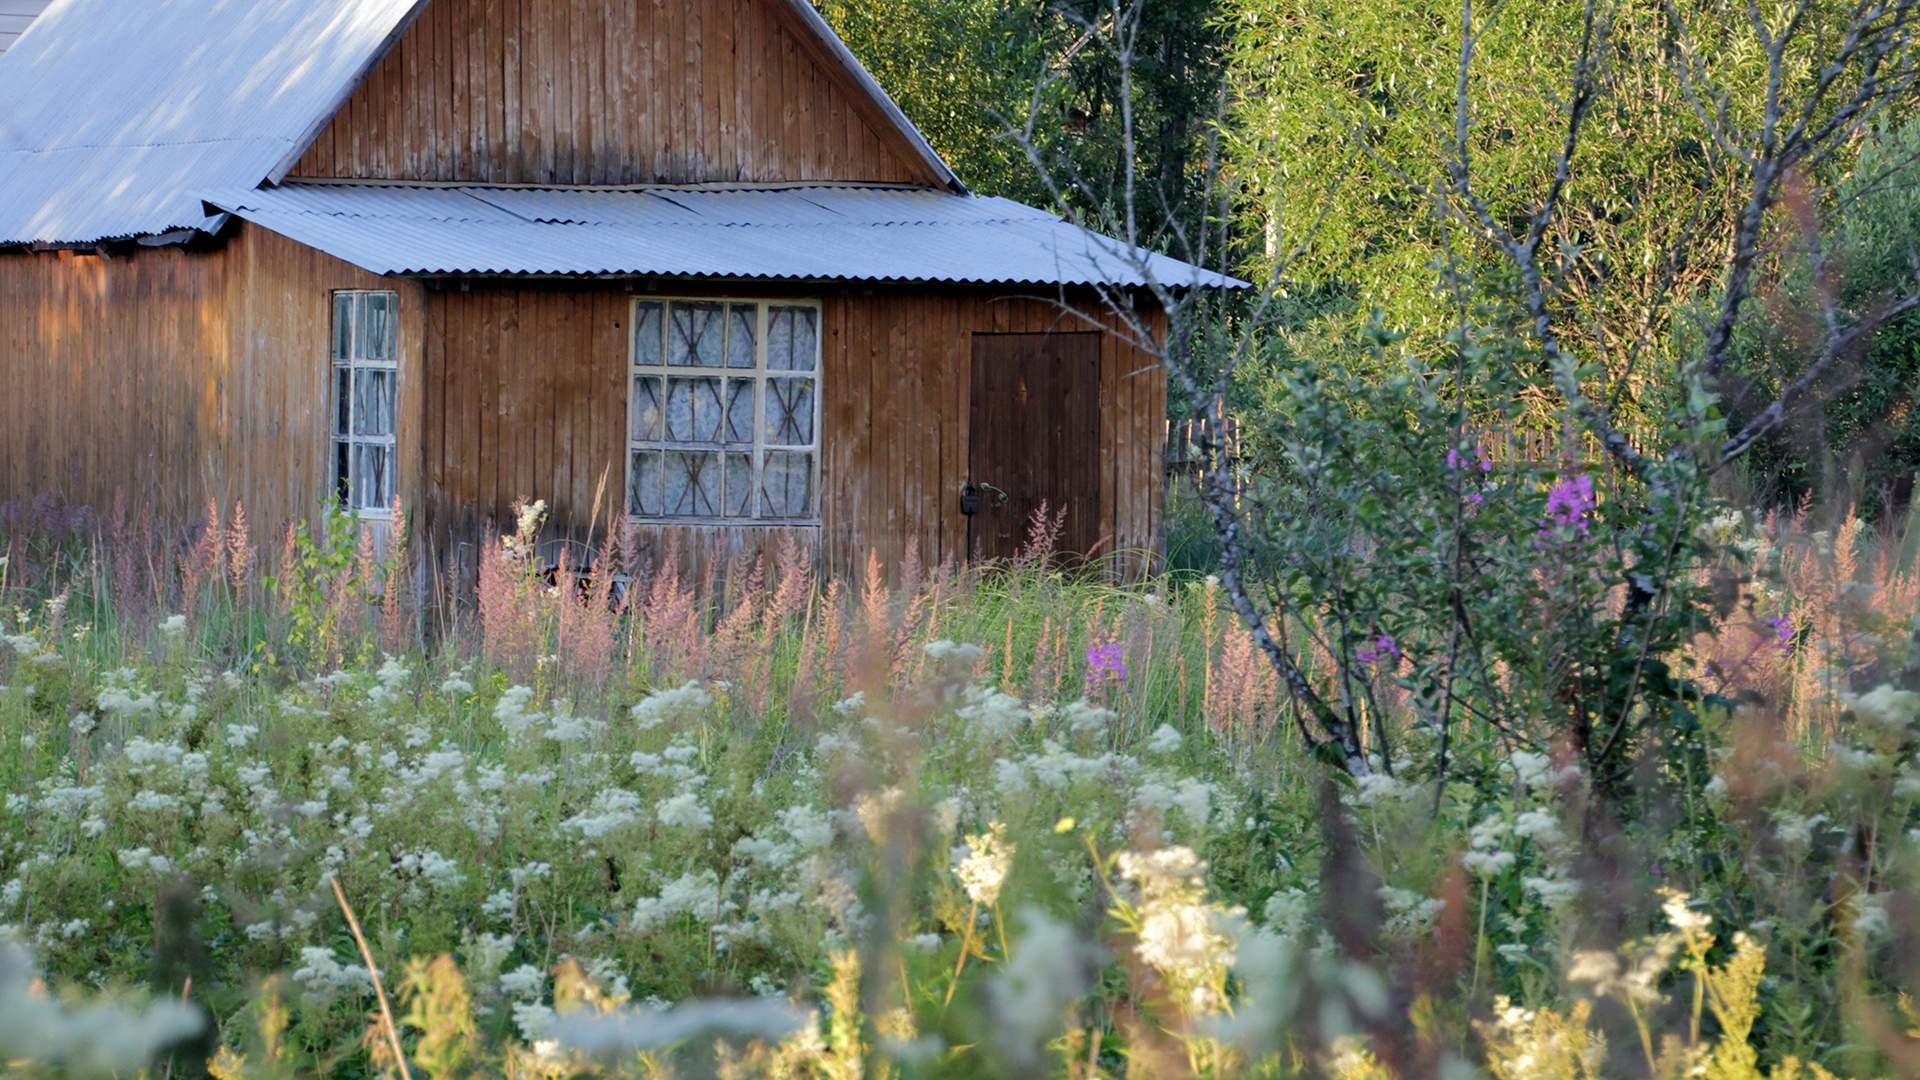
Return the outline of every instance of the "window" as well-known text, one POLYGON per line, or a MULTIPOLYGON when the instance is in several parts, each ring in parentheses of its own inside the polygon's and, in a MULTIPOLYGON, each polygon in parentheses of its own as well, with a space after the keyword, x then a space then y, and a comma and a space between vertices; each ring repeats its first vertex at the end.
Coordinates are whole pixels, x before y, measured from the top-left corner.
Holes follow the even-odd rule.
POLYGON ((395 486, 396 403, 397 371, 395 356, 397 293, 387 291, 340 291, 333 293, 332 390, 333 477, 336 495, 343 507, 366 516, 382 516, 390 512, 395 486))
POLYGON ((638 300, 633 310, 628 493, 630 515, 651 521, 801 523, 817 517, 819 376, 819 307, 803 303, 702 300, 638 300))

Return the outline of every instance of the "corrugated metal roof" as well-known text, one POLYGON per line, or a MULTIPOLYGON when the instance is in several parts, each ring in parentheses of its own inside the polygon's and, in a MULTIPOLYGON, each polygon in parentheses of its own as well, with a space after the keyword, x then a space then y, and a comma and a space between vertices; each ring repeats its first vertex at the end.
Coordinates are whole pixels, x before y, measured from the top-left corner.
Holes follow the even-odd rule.
POLYGON ((396 275, 590 275, 1051 285, 1146 285, 1148 276, 1167 286, 1240 287, 1242 282, 1157 254, 1141 251, 1016 202, 916 188, 849 186, 658 187, 612 190, 318 184, 298 183, 272 189, 208 194, 207 203, 374 273, 396 275))
POLYGON ((256 185, 317 131, 423 0, 54 0, 0 64, 0 243, 75 243, 203 226, 207 220, 197 192, 213 187, 256 185))
MULTIPOLYGON (((7 51, 27 29, 39 13, 47 6, 48 0, 0 0, 0 53, 7 51)), ((0 111, 6 107, 0 104, 0 111)))
MULTIPOLYGON (((0 243, 82 243, 208 226, 195 193, 215 188, 250 187, 277 176, 346 99, 351 89, 427 0, 51 0, 29 34, 0 56, 0 243)), ((950 169, 806 0, 780 0, 866 93, 937 176, 963 191, 950 169)))

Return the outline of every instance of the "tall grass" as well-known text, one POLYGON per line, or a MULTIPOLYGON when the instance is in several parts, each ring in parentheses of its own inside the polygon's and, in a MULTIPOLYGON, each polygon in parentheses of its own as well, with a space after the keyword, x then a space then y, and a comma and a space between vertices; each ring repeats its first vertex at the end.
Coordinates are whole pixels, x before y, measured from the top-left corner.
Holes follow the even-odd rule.
MULTIPOLYGON (((588 554, 545 546, 537 503, 485 547, 474 584, 417 581, 403 523, 382 547, 342 520, 261 543, 236 505, 174 530, 116 511, 101 519, 44 505, 1 511, 0 931, 34 956, 0 955, 0 1056, 28 1075, 212 1071, 217 1075, 1209 1075, 1786 1076, 1903 1074, 1918 1052, 1910 1007, 1920 697, 1909 694, 1918 533, 1804 512, 1715 522, 1746 555, 1719 568, 1723 620, 1674 661, 1721 696, 1699 715, 1698 756, 1648 764, 1637 816, 1608 817, 1568 759, 1523 751, 1479 730, 1444 788, 1383 773, 1354 786, 1300 755, 1280 690, 1205 574, 1193 570, 1124 586, 1036 551, 993 568, 907 565, 823 583, 797 547, 693 577, 616 533, 588 554)), ((1374 691, 1411 768, 1428 737, 1398 677, 1417 656, 1379 662, 1374 691)))

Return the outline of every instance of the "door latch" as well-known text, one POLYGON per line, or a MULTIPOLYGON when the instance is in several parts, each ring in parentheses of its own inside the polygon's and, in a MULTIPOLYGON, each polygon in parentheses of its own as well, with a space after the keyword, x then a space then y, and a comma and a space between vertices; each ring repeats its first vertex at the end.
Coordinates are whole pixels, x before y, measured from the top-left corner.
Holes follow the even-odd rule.
POLYGON ((992 495, 992 507, 1005 506, 1010 498, 1007 492, 990 483, 969 481, 962 486, 960 497, 960 508, 963 515, 975 515, 983 509, 983 492, 992 495))

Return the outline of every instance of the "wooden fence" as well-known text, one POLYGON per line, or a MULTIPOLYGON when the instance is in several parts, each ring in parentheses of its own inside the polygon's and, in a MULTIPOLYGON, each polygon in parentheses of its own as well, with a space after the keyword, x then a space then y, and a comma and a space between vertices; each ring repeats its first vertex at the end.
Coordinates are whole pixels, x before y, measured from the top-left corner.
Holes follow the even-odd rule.
MULTIPOLYGON (((1513 470, 1576 470, 1589 473, 1604 487, 1619 479, 1620 464, 1590 436, 1579 435, 1571 454, 1565 433, 1537 430, 1482 432, 1477 444, 1493 466, 1513 470)), ((1229 464, 1246 464, 1251 471, 1258 471, 1261 463, 1247 459, 1240 422, 1229 416, 1219 425, 1200 419, 1169 420, 1166 425, 1165 468, 1170 480, 1196 480, 1205 464, 1201 447, 1210 444, 1222 448, 1229 464)), ((1638 451, 1646 452, 1637 440, 1630 440, 1638 451)))

